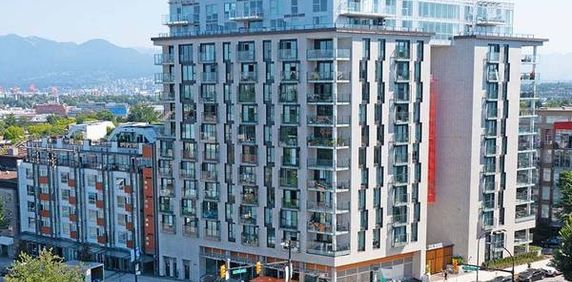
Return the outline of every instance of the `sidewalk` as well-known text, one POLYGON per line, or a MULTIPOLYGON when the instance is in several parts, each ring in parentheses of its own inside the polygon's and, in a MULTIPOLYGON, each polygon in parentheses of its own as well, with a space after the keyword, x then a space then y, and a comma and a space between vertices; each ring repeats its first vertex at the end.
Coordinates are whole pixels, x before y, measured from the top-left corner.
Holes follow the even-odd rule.
MULTIPOLYGON (((456 282, 471 282, 476 281, 476 272, 468 272, 455 275, 450 273, 447 281, 456 282)), ((510 276, 510 273, 508 273, 497 271, 490 272, 481 270, 479 273, 479 281, 486 281, 491 280, 499 276, 510 276)), ((550 259, 543 260, 531 263, 531 268, 541 268, 547 265, 550 261, 550 259)), ((432 275, 430 281, 445 281, 443 275, 441 273, 432 275)), ((516 265, 515 268, 515 276, 527 269, 527 265, 516 265)), ((512 267, 504 269, 510 271, 512 267)))

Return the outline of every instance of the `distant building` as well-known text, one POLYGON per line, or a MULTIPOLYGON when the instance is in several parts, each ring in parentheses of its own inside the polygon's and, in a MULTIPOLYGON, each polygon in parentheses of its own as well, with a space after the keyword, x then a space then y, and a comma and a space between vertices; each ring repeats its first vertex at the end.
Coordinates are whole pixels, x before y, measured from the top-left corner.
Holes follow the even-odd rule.
POLYGON ((560 209, 556 206, 560 203, 561 193, 558 187, 558 181, 561 172, 565 171, 572 170, 572 107, 562 107, 560 108, 541 108, 538 112, 539 117, 538 128, 540 136, 539 145, 539 156, 538 199, 538 219, 539 223, 547 223, 552 227, 553 231, 557 231, 562 225, 558 215, 560 209))
POLYGON ((14 171, 0 171, 0 201, 2 201, 4 215, 9 221, 8 227, 0 230, 0 257, 14 257, 16 251, 15 248, 15 239, 19 231, 19 208, 17 178, 17 173, 14 171))
POLYGON ((115 126, 112 122, 108 121, 97 121, 93 122, 88 122, 81 124, 75 124, 70 126, 67 136, 69 138, 73 138, 76 136, 81 135, 82 139, 86 139, 94 141, 98 141, 106 136, 109 128, 113 129, 115 126))
POLYGON ((115 129, 108 141, 99 143, 88 140, 78 142, 68 138, 60 139, 46 139, 28 142, 28 154, 26 160, 20 164, 18 171, 18 179, 21 213, 21 237, 27 250, 35 254, 41 247, 48 247, 67 260, 82 260, 102 262, 107 268, 128 271, 132 270, 131 255, 136 249, 140 249, 143 269, 154 270, 155 238, 155 219, 153 194, 154 172, 153 168, 155 135, 158 128, 144 124, 129 124, 115 129))
POLYGON ((41 105, 36 105, 34 108, 35 112, 40 115, 43 114, 51 114, 55 115, 66 116, 67 114, 67 109, 64 105, 58 104, 39 104, 41 105))
POLYGON ((121 117, 127 117, 127 116, 129 113, 129 105, 126 103, 107 103, 105 106, 106 109, 111 112, 114 116, 121 117))

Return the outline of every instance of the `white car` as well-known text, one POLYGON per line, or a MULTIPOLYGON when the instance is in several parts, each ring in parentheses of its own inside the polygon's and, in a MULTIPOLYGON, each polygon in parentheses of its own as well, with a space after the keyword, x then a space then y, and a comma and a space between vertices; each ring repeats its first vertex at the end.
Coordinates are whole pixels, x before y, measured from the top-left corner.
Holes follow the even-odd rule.
POLYGON ((551 266, 545 266, 543 267, 542 268, 543 273, 544 272, 546 276, 548 276, 552 277, 557 276, 561 274, 557 269, 551 266))

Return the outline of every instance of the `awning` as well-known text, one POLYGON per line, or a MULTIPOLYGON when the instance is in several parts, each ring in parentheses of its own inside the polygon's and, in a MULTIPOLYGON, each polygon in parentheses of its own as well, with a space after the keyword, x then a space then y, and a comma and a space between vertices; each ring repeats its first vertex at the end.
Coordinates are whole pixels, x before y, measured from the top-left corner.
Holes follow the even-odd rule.
POLYGON ((10 237, 2 236, 0 236, 0 245, 4 245, 6 246, 13 245, 14 243, 14 239, 10 237))

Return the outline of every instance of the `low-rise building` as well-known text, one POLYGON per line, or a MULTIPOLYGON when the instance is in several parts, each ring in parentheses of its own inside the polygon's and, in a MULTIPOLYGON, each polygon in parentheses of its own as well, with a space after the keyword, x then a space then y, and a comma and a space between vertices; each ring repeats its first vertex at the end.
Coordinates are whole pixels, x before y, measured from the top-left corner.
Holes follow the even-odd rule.
POLYGON ((0 171, 0 200, 2 204, 2 212, 6 222, 0 228, 0 257, 14 257, 17 245, 15 239, 17 236, 19 228, 19 208, 17 179, 17 175, 15 171, 0 171))
POLYGON ((110 269, 132 270, 131 259, 136 250, 140 250, 143 269, 154 270, 155 238, 155 222, 153 192, 154 175, 153 166, 155 155, 154 145, 157 127, 146 124, 128 124, 114 129, 107 142, 96 142, 89 140, 79 141, 69 138, 29 141, 27 159, 21 163, 18 169, 18 179, 20 202, 21 238, 27 250, 33 253, 44 247, 53 248, 56 254, 68 260, 84 260, 102 262, 110 269))
POLYGON ((108 121, 95 121, 91 122, 88 122, 80 124, 75 124, 70 126, 67 137, 70 138, 82 137, 78 139, 86 139, 94 141, 97 141, 104 138, 107 134, 109 129, 115 128, 115 126, 112 122, 108 121))
POLYGON ((556 235, 558 230, 562 224, 558 216, 559 212, 558 204, 560 203, 561 193, 558 187, 558 182, 561 172, 572 170, 572 107, 562 107, 560 108, 541 108, 538 112, 539 118, 538 127, 540 139, 539 142, 539 151, 538 204, 538 222, 540 227, 547 225, 551 227, 552 235, 556 235))
POLYGON ((67 110, 66 106, 59 104, 39 104, 34 107, 35 112, 39 115, 44 114, 51 114, 63 116, 67 115, 67 110))

